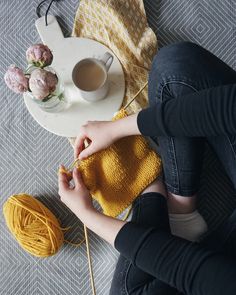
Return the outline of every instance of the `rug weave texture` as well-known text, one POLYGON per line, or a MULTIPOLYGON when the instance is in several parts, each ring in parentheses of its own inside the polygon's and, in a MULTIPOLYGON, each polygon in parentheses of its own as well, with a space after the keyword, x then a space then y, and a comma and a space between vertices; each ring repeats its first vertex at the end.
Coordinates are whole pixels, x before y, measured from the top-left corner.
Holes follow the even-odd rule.
MULTIPOLYGON (((0 88, 1 92, 0 101, 0 174, 1 178, 0 187, 0 209, 6 200, 12 193, 25 192, 39 197, 55 214, 62 222, 62 226, 74 225, 72 231, 67 234, 66 238, 76 241, 80 240, 83 235, 81 224, 59 201, 57 181, 57 170, 60 163, 68 167, 73 160, 72 148, 67 138, 59 137, 48 132, 35 122, 25 107, 22 97, 8 90, 2 78, 7 67, 14 62, 21 67, 25 67, 25 51, 30 45, 41 41, 34 25, 36 18, 35 9, 40 0, 0 0, 0 88)), ((31 256, 21 249, 7 230, 1 209, 0 212, 0 295, 90 295, 91 291, 85 245, 78 249, 66 244, 58 254, 47 259, 39 259, 31 256)), ((231 0, 218 1, 214 0, 145 0, 144 4, 148 23, 157 36, 159 48, 167 44, 182 40, 189 40, 197 43, 208 49, 236 70, 236 17, 236 2, 231 0)), ((200 195, 200 201, 201 211, 204 215, 211 229, 219 224, 232 210, 236 204, 236 197, 230 182, 224 173, 221 165, 210 149, 206 151, 200 195)), ((90 233, 92 261, 94 266, 95 282, 98 295, 108 295, 111 281, 118 253, 94 234, 90 233)), ((66 37, 71 35, 77 8, 79 4, 77 0, 62 0, 53 3, 50 13, 57 16, 66 37)), ((46 11, 42 6, 42 12, 46 11)))

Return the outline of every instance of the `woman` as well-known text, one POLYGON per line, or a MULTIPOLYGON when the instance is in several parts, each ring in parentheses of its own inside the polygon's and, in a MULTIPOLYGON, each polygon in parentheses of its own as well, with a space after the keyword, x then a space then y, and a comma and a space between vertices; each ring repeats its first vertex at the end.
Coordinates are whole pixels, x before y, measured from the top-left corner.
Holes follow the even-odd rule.
POLYGON ((63 202, 92 230, 113 245, 121 253, 112 283, 111 294, 235 294, 236 290, 235 276, 236 272, 235 256, 236 250, 236 214, 232 215, 227 222, 200 244, 192 243, 171 234, 169 224, 166 198, 168 197, 169 209, 171 213, 188 213, 195 210, 195 200, 199 182, 204 144, 206 140, 212 145, 232 180, 236 186, 235 160, 236 108, 236 72, 208 51, 193 43, 182 42, 161 48, 154 59, 149 79, 149 95, 150 107, 124 119, 113 122, 89 122, 83 126, 75 144, 75 157, 85 158, 95 152, 108 146, 116 140, 124 136, 139 134, 150 136, 158 142, 163 163, 166 191, 161 181, 157 180, 147 187, 135 201, 133 214, 131 222, 125 222, 102 215, 93 208, 91 198, 78 173, 73 170, 74 188, 70 188, 69 183, 70 179, 64 174, 59 174, 59 193, 63 202), (87 137, 91 142, 88 148, 84 149, 83 142, 87 137))

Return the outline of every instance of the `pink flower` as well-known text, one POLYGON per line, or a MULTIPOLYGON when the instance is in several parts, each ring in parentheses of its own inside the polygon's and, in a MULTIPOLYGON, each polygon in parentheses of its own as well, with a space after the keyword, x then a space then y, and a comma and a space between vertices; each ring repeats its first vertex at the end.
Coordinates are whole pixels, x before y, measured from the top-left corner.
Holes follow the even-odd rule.
POLYGON ((49 71, 42 69, 38 68, 40 69, 35 69, 31 74, 29 81, 29 87, 34 97, 41 100, 45 98, 50 94, 55 91, 58 80, 57 76, 53 73, 49 71))
POLYGON ((53 56, 51 51, 46 45, 42 44, 36 44, 29 47, 26 52, 26 58, 28 62, 29 63, 39 67, 44 67, 51 64, 53 59, 53 56))
POLYGON ((4 78, 5 82, 10 89, 16 93, 22 93, 27 91, 29 86, 29 79, 25 76, 23 71, 19 68, 14 65, 10 65, 8 69, 4 76, 4 78))

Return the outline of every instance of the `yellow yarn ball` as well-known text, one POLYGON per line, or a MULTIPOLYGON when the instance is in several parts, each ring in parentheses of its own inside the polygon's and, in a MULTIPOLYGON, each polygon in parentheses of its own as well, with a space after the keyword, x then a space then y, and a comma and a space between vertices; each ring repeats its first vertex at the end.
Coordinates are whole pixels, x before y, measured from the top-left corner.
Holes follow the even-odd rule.
POLYGON ((23 194, 12 195, 5 203, 3 207, 3 212, 7 226, 18 242, 23 248, 34 256, 43 257, 47 257, 57 253, 64 241, 64 235, 57 219, 53 213, 42 203, 38 200, 30 195, 22 193, 23 194))

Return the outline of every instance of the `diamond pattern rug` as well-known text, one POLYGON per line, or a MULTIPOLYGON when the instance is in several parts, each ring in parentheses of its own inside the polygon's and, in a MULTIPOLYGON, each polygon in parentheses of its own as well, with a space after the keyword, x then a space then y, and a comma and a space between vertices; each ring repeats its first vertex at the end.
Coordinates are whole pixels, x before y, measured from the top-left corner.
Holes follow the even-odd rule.
MULTIPOLYGON (((25 58, 24 53, 28 46, 40 40, 34 25, 36 18, 35 9, 39 1, 33 0, 0 0, 0 87, 1 91, 0 104, 0 176, 2 180, 0 184, 0 208, 10 195, 14 193, 25 192, 39 197, 55 214, 62 222, 62 226, 73 225, 73 229, 65 237, 74 241, 79 241, 83 235, 81 223, 59 201, 57 190, 57 176, 56 172, 59 164, 64 163, 66 167, 72 162, 73 158, 71 146, 66 138, 59 137, 48 132, 36 123, 27 110, 21 97, 12 93, 6 87, 2 79, 7 66, 14 62, 21 67, 25 67, 25 58)), ((85 244, 79 249, 66 244, 57 255, 46 259, 40 259, 31 256, 20 248, 6 228, 2 213, 0 211, 0 295, 86 295, 91 294, 85 244)), ((236 70, 235 57, 236 36, 235 32, 236 22, 235 16, 236 6, 235 1, 198 0, 194 1, 182 0, 144 0, 149 23, 157 35, 159 42, 159 47, 180 40, 190 40, 200 44, 211 51, 231 66, 236 70)), ((221 165, 209 148, 206 152, 200 199, 200 208, 211 228, 220 223, 232 210, 236 204, 236 198, 230 182, 223 172, 221 165)), ((90 233, 92 261, 94 268, 95 282, 98 295, 108 295, 111 281, 118 253, 94 234, 90 233)), ((71 34, 75 12, 78 6, 78 0, 62 0, 52 4, 51 14, 57 15, 66 36, 71 34)))

